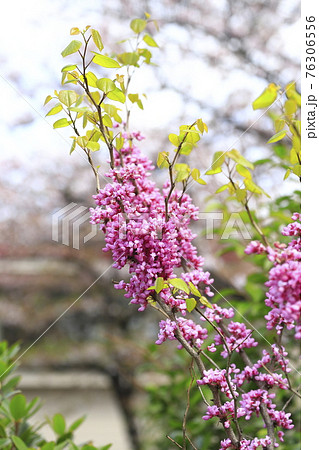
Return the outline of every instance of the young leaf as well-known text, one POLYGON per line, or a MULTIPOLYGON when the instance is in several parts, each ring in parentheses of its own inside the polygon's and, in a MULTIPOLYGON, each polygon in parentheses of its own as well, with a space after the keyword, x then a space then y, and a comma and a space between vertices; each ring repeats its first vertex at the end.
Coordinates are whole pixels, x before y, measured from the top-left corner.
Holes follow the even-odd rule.
POLYGON ((61 103, 62 103, 68 107, 69 107, 76 102, 78 95, 75 91, 69 90, 63 90, 59 92, 58 97, 61 103))
POLYGON ((11 438, 17 450, 28 450, 28 448, 26 444, 22 441, 22 439, 17 436, 11 436, 11 438))
POLYGON ((286 95, 288 99, 291 99, 295 101, 298 107, 301 107, 301 98, 300 94, 296 91, 296 86, 295 82, 292 82, 288 84, 285 89, 286 95))
POLYGON ((169 134, 168 138, 171 143, 175 146, 178 147, 180 143, 179 137, 175 134, 171 133, 172 134, 169 134))
POLYGON ((186 142, 184 142, 181 147, 180 152, 180 154, 187 155, 189 155, 193 149, 193 144, 186 142))
POLYGON ((235 193, 236 197, 236 198, 239 202, 243 202, 246 198, 246 189, 237 189, 235 193))
POLYGON ((52 421, 52 427, 55 433, 60 436, 64 434, 66 427, 66 425, 64 417, 61 414, 57 413, 59 414, 55 414, 52 421))
POLYGON ((91 29, 91 32, 92 38, 97 48, 101 51, 103 50, 104 46, 102 42, 102 40, 100 34, 97 30, 93 29, 91 29))
POLYGON ((73 27, 72 29, 71 27, 70 34, 71 35, 76 35, 80 34, 80 32, 79 28, 75 27, 73 27))
POLYGON ((101 78, 96 81, 96 87, 101 90, 106 94, 116 89, 115 83, 111 80, 107 78, 101 78))
POLYGON ((280 87, 272 83, 268 85, 268 86, 258 98, 254 101, 252 105, 254 110, 259 109, 261 109, 269 107, 277 98, 277 94, 280 87))
POLYGON ((96 83, 97 79, 96 75, 92 72, 87 72, 86 75, 87 81, 89 86, 94 88, 97 87, 96 83))
POLYGON ((107 96, 109 99, 123 103, 125 103, 125 98, 126 100, 125 94, 119 89, 115 87, 115 89, 108 93, 107 96))
POLYGON ((76 52, 81 48, 82 44, 82 42, 80 41, 74 40, 70 42, 70 43, 61 53, 62 57, 65 57, 76 52))
POLYGON ((288 99, 285 103, 284 107, 286 116, 287 115, 291 115, 296 113, 295 112, 297 111, 297 105, 296 101, 292 99, 288 99))
POLYGON ((10 411, 13 417, 16 421, 21 419, 22 418, 23 418, 26 413, 26 406, 27 408, 26 400, 25 396, 21 394, 18 394, 11 399, 9 406, 10 411))
POLYGON ((147 21, 142 19, 136 18, 138 19, 133 19, 130 24, 131 29, 137 34, 141 33, 145 28, 147 23, 147 21))
POLYGON ((197 301, 193 298, 187 298, 186 301, 187 310, 188 312, 192 312, 195 308, 197 304, 197 301))
POLYGON ((179 278, 168 279, 169 284, 170 284, 174 287, 180 290, 181 290, 186 293, 189 294, 189 288, 184 280, 183 280, 179 278))
POLYGON ((80 418, 73 422, 69 428, 69 432, 72 432, 76 430, 84 421, 86 417, 87 416, 84 416, 80 418))
POLYGON ((205 306, 209 308, 212 308, 212 306, 206 298, 207 297, 201 296, 199 300, 201 304, 202 303, 205 306))
POLYGON ((301 165, 297 164, 299 165, 295 165, 292 169, 293 173, 299 177, 300 179, 301 175, 301 165))
POLYGON ((155 290, 157 294, 162 291, 162 290, 164 286, 164 281, 163 277, 158 277, 155 282, 155 290))
POLYGON ((158 44, 156 42, 150 35, 146 34, 145 35, 143 38, 144 42, 151 47, 158 47, 158 44))
POLYGON ((239 174, 245 178, 251 178, 252 176, 250 172, 247 168, 240 164, 237 164, 236 166, 236 170, 239 174))
POLYGON ((286 136, 287 132, 286 130, 281 130, 283 131, 280 131, 271 137, 267 142, 267 144, 273 143, 277 142, 282 139, 286 136))
POLYGON ((55 122, 54 121, 53 128, 55 129, 64 127, 68 126, 70 122, 65 118, 61 118, 63 119, 60 119, 55 122))
POLYGON ((76 145, 76 139, 73 138, 73 140, 69 154, 71 155, 75 149, 76 145))
POLYGON ((224 162, 226 154, 225 152, 219 151, 217 152, 215 152, 211 168, 207 171, 206 170, 206 175, 211 175, 219 173, 222 171, 221 167, 224 162))
POLYGON ((104 114, 102 119, 103 121, 103 123, 106 127, 111 128, 113 127, 113 123, 111 118, 108 114, 104 114))
POLYGON ((254 169, 254 167, 252 163, 248 161, 245 157, 241 155, 239 151, 235 149, 233 149, 225 154, 230 158, 239 164, 243 165, 243 166, 252 170, 254 169))
POLYGON ((218 194, 216 193, 220 193, 228 189, 228 188, 229 187, 227 183, 226 185, 224 185, 217 189, 215 193, 218 194))
POLYGON ((157 166, 160 168, 169 167, 168 159, 169 153, 170 152, 166 152, 162 151, 164 152, 160 152, 157 159, 157 166))
POLYGON ((93 59, 93 62, 103 67, 108 68, 120 68, 120 64, 115 60, 107 56, 96 53, 93 59))
POLYGON ((191 293, 193 293, 191 294, 198 296, 196 297, 201 297, 201 294, 195 285, 191 282, 188 283, 191 293))
POLYGON ((50 95, 48 95, 45 100, 44 103, 45 106, 53 97, 50 95))
POLYGON ((74 64, 72 65, 68 65, 64 66, 61 70, 61 72, 67 72, 75 70, 77 67, 78 66, 74 64))
POLYGON ((55 105, 46 115, 47 116, 54 115, 58 113, 63 109, 61 104, 59 103, 55 105))
POLYGON ((88 141, 86 145, 87 148, 94 152, 94 151, 98 151, 100 148, 100 144, 97 142, 92 141, 88 141))
POLYGON ((118 54, 117 57, 120 62, 125 65, 130 65, 138 67, 139 54, 135 52, 123 52, 125 53, 118 54))

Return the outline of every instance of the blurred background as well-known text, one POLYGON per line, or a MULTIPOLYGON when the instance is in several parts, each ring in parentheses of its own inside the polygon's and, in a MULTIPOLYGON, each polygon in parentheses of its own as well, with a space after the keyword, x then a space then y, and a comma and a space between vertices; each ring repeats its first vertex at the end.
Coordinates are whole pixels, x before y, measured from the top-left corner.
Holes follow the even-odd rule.
MULTIPOLYGON (((112 281, 121 278, 112 267, 109 255, 102 252, 103 235, 98 233, 84 244, 84 238, 92 231, 87 219, 80 222, 79 249, 52 238, 52 216, 73 202, 74 221, 82 217, 75 212, 80 205, 86 213, 93 204, 94 180, 88 163, 76 152, 69 156, 70 142, 68 129, 53 130, 51 117, 44 117, 48 110, 43 104, 45 97, 60 87, 60 70, 66 63, 60 55, 70 40, 70 27, 84 28, 88 24, 100 31, 107 52, 120 51, 120 41, 130 36, 129 21, 148 12, 159 24, 159 32, 150 28, 160 48, 153 51, 156 66, 145 66, 135 74, 132 91, 145 93, 144 111, 137 109, 131 115, 131 130, 140 130, 147 138, 140 146, 155 162, 157 153, 168 148, 167 134, 176 132, 179 125, 193 122, 200 117, 208 124, 209 131, 196 151, 196 167, 206 171, 215 151, 237 148, 249 159, 268 158, 271 150, 264 144, 273 133, 271 119, 252 109, 251 102, 272 82, 284 87, 288 82, 299 79, 299 47, 300 5, 298 0, 183 0, 99 0, 66 2, 61 0, 17 0, 6 5, 2 13, 0 59, 0 81, 2 105, 0 112, 0 200, 0 337, 11 342, 21 341, 23 350, 28 348, 78 297, 82 296, 21 359, 21 370, 25 375, 24 387, 31 396, 40 392, 48 411, 61 411, 73 418, 86 412, 88 417, 79 439, 93 438, 96 444, 114 442, 114 449, 152 449, 147 420, 143 412, 147 399, 144 388, 153 382, 156 369, 172 350, 172 346, 155 350, 152 344, 156 338, 158 317, 152 312, 140 313, 113 286, 112 281)), ((197 241, 219 290, 242 292, 246 275, 252 271, 249 262, 238 264, 238 254, 230 249, 221 251, 224 244, 218 238, 207 242, 202 237, 204 222, 196 224, 197 241)), ((264 166, 256 170, 259 184, 275 198, 284 193, 288 198, 297 187, 293 180, 282 186, 283 170, 274 167, 270 174, 264 166)), ((202 212, 211 201, 212 209, 222 208, 212 196, 219 184, 217 177, 203 189, 193 188, 189 190, 202 212)), ((165 174, 156 170, 159 184, 165 174)), ((101 164, 105 166, 106 155, 100 154, 101 164)))

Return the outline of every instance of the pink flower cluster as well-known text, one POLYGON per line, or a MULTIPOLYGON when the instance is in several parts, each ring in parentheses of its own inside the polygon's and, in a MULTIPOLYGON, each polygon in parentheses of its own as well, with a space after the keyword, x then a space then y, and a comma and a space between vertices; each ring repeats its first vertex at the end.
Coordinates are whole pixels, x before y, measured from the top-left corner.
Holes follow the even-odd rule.
POLYGON ((232 390, 236 397, 238 394, 236 391, 236 386, 230 378, 230 376, 233 372, 235 374, 241 371, 237 368, 236 368, 235 364, 231 364, 228 371, 228 382, 227 379, 227 373, 226 369, 214 369, 204 370, 203 376, 200 380, 196 380, 198 385, 213 385, 218 387, 228 398, 232 399, 233 397, 232 390))
MULTIPOLYGON (((225 428, 229 428, 230 427, 230 423, 229 418, 234 418, 235 416, 235 409, 234 402, 233 400, 229 402, 226 402, 218 408, 216 405, 210 406, 208 406, 206 414, 203 417, 204 420, 208 420, 214 417, 218 417, 222 420, 225 427, 225 428)), ((245 410, 242 408, 237 408, 237 418, 238 418, 245 415, 245 410)))
MULTIPOLYGON (((165 217, 165 199, 168 189, 167 185, 161 192, 149 178, 150 173, 154 168, 152 164, 132 142, 133 137, 140 140, 141 134, 133 134, 129 136, 123 135, 126 140, 120 152, 115 154, 115 165, 106 175, 111 181, 94 196, 97 207, 91 210, 91 223, 100 224, 101 229, 105 234, 105 252, 111 251, 115 268, 120 269, 128 264, 131 277, 129 283, 122 280, 115 287, 126 291, 125 296, 131 299, 131 303, 138 304, 140 312, 147 307, 147 299, 151 293, 148 288, 155 284, 155 280, 159 277, 166 279, 173 277, 174 269, 187 266, 190 270, 190 274, 184 275, 185 279, 192 279, 194 283, 206 285, 207 295, 213 295, 209 290, 209 285, 213 280, 200 268, 203 264, 203 259, 197 255, 197 249, 191 244, 195 236, 188 226, 191 220, 197 220, 198 209, 193 205, 190 197, 177 191, 173 192, 168 205, 169 219, 165 217)), ((186 307, 183 299, 177 301, 170 295, 168 290, 160 294, 167 304, 171 302, 177 311, 185 311, 186 307)))
MULTIPOLYGON (((159 325, 160 329, 157 342, 155 343, 159 345, 168 339, 171 340, 176 340, 175 332, 178 327, 183 336, 189 344, 194 345, 199 348, 207 337, 207 330, 199 325, 194 323, 191 319, 177 318, 177 322, 169 320, 170 319, 160 321, 159 325)), ((178 348, 183 348, 179 344, 178 348)))
POLYGON ((301 334, 301 236, 300 213, 294 213, 292 217, 293 223, 291 223, 283 229, 282 234, 286 236, 290 236, 294 238, 288 245, 275 243, 274 248, 266 247, 261 243, 254 241, 249 244, 245 251, 248 254, 265 252, 269 260, 275 263, 269 272, 269 279, 265 284, 269 288, 265 302, 271 309, 265 317, 267 321, 267 328, 271 329, 275 327, 279 335, 285 325, 288 329, 295 329, 295 337, 300 340, 301 334))
MULTIPOLYGON (((224 345, 224 351, 220 354, 225 358, 227 358, 228 352, 232 352, 234 351, 239 352, 241 349, 254 347, 258 345, 258 343, 255 339, 251 337, 252 330, 246 328, 245 323, 235 322, 231 321, 228 325, 229 336, 225 335, 223 337, 219 334, 216 334, 214 339, 216 345, 224 345), (225 343, 228 345, 226 349, 225 343)), ((221 334, 224 334, 221 329, 220 331, 221 334)))
MULTIPOLYGON (((208 337, 207 329, 185 317, 187 310, 186 304, 187 294, 182 290, 174 292, 166 286, 155 296, 154 284, 160 276, 164 281, 175 277, 175 269, 182 269, 181 278, 187 283, 191 283, 208 296, 214 296, 210 288, 213 281, 209 273, 202 270, 203 262, 192 242, 195 237, 189 226, 191 220, 196 220, 198 211, 187 194, 174 190, 171 194, 167 206, 165 203, 170 187, 167 183, 161 191, 149 178, 154 167, 133 143, 133 139, 140 140, 144 137, 139 133, 123 134, 125 141, 122 149, 115 153, 114 166, 106 175, 111 181, 94 196, 97 207, 91 210, 91 222, 99 224, 105 235, 104 251, 112 253, 115 268, 120 269, 127 265, 130 273, 130 282, 122 280, 114 287, 125 290, 125 296, 142 311, 146 308, 150 299, 159 299, 169 307, 172 313, 181 315, 174 320, 168 319, 160 321, 157 345, 181 336, 193 347, 200 348, 208 337)), ((271 353, 264 350, 261 359, 241 370, 231 363, 226 369, 214 369, 204 370, 202 378, 196 384, 212 386, 227 398, 227 402, 210 405, 202 419, 207 420, 218 417, 227 431, 233 419, 245 416, 248 421, 253 414, 259 415, 261 405, 265 404, 271 419, 276 426, 286 429, 293 427, 289 414, 276 410, 272 400, 276 395, 268 391, 274 387, 288 389, 288 382, 279 371, 289 373, 287 355, 284 348, 273 345, 271 353), (259 388, 243 392, 242 385, 253 381, 259 388), (234 411, 237 397, 240 405, 234 411)), ((292 223, 283 230, 284 235, 294 237, 288 245, 276 243, 273 249, 258 242, 251 242, 245 253, 267 253, 268 257, 274 264, 269 274, 267 299, 266 303, 272 310, 266 315, 268 329, 276 326, 279 332, 285 324, 289 328, 295 327, 298 336, 300 324, 300 232, 299 215, 294 214, 292 223)), ((226 325, 224 321, 234 318, 234 309, 212 304, 211 308, 200 306, 204 312, 200 319, 215 323, 219 332, 214 337, 214 342, 206 348, 211 352, 216 352, 218 345, 222 347, 221 355, 227 358, 232 352, 240 352, 258 345, 251 332, 243 323, 231 321, 226 325)), ((270 437, 260 438, 240 440, 240 450, 252 450, 270 445, 270 437)), ((221 442, 221 450, 237 448, 227 439, 221 442)), ((278 431, 278 437, 283 440, 283 431, 278 431)), ((183 348, 180 342, 178 348, 183 348)))
MULTIPOLYGON (((244 439, 240 441, 240 450, 255 450, 259 447, 263 448, 263 449, 267 448, 267 446, 271 444, 271 440, 269 436, 265 436, 267 437, 261 439, 256 437, 257 438, 251 439, 253 440, 244 439)), ((220 450, 235 449, 237 448, 232 444, 232 443, 230 439, 226 439, 221 442, 221 446, 220 450)), ((275 444, 275 447, 278 447, 278 444, 275 444)))

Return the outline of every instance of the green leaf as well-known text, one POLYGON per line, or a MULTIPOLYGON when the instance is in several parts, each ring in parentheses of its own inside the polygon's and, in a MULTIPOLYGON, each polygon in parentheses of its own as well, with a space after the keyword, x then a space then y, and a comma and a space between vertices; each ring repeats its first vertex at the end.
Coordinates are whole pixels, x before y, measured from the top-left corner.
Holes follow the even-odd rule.
POLYGON ((17 450, 28 450, 28 448, 26 444, 22 441, 22 439, 17 436, 11 436, 11 438, 17 450))
POLYGON ((71 155, 75 149, 76 145, 76 139, 73 139, 73 140, 69 154, 71 155))
POLYGON ((222 172, 222 171, 221 167, 224 162, 226 154, 225 152, 219 151, 217 152, 215 152, 211 168, 207 171, 206 170, 206 175, 213 175, 222 172))
POLYGON ((138 67, 139 55, 138 53, 134 52, 123 52, 125 53, 118 54, 117 57, 120 62, 125 65, 132 65, 138 67))
POLYGON ((136 18, 138 19, 133 19, 130 24, 130 28, 137 34, 141 33, 145 28, 147 24, 147 21, 142 19, 136 18))
POLYGON ((87 72, 86 74, 86 78, 89 86, 93 87, 93 88, 97 87, 96 83, 97 79, 96 75, 92 72, 87 72))
POLYGON ((221 167, 217 167, 216 169, 211 169, 205 172, 206 175, 214 175, 222 172, 222 171, 221 167))
POLYGON ((155 282, 155 290, 157 294, 162 291, 162 290, 164 286, 164 281, 163 277, 158 277, 155 282))
POLYGON ((267 144, 274 143, 279 141, 285 137, 287 133, 287 131, 285 130, 281 130, 283 131, 280 131, 271 137, 267 142, 267 144))
POLYGON ((94 151, 98 151, 100 148, 100 144, 97 142, 92 141, 88 141, 86 145, 87 148, 94 152, 94 151))
POLYGON ((201 296, 199 300, 201 304, 202 303, 205 306, 209 308, 212 308, 212 306, 206 298, 207 297, 201 296))
POLYGON ((21 394, 18 394, 11 399, 9 406, 10 411, 13 417, 16 421, 21 419, 22 418, 23 418, 26 413, 26 406, 27 408, 26 400, 25 396, 21 394))
POLYGON ((297 164, 299 165, 295 165, 292 169, 293 172, 296 176, 301 177, 301 165, 297 164))
POLYGON ((45 106, 53 97, 50 95, 48 95, 45 100, 44 103, 45 106))
POLYGON ((254 167, 252 163, 248 161, 245 157, 241 155, 239 151, 235 149, 230 150, 232 151, 227 152, 227 156, 239 164, 243 165, 243 166, 252 170, 254 169, 254 167))
POLYGON ((280 87, 272 83, 268 85, 268 86, 258 98, 254 101, 252 105, 254 110, 259 109, 261 109, 269 107, 277 98, 277 94, 280 87))
POLYGON ((41 445, 41 450, 54 450, 55 446, 55 442, 51 441, 53 442, 48 442, 42 446, 41 445))
POLYGON ((77 27, 73 27, 72 29, 71 27, 70 34, 71 35, 76 35, 80 34, 80 29, 77 27))
POLYGON ((165 152, 163 151, 158 154, 157 162, 157 166, 160 168, 169 167, 168 159, 169 153, 170 152, 165 152))
POLYGON ((106 127, 111 128, 113 127, 113 123, 111 118, 108 114, 104 114, 102 119, 103 123, 106 127))
POLYGON ((68 107, 75 103, 78 97, 78 95, 75 91, 71 90, 63 90, 58 93, 58 97, 61 103, 62 103, 68 107))
POLYGON ((192 294, 197 296, 200 297, 201 297, 201 294, 195 285, 191 282, 189 282, 188 285, 192 294))
POLYGON ((190 170, 189 166, 188 165, 183 163, 178 163, 180 164, 175 164, 174 168, 177 173, 176 180, 174 181, 179 182, 180 182, 184 180, 189 176, 190 170))
POLYGON ((295 101, 298 107, 301 107, 301 98, 300 94, 296 91, 296 86, 295 82, 292 82, 288 84, 285 89, 287 98, 295 101))
POLYGON ((200 171, 198 169, 194 168, 191 172, 191 175, 194 180, 198 183, 202 185, 206 185, 207 183, 201 178, 200 177, 200 171))
POLYGON ((186 142, 184 142, 181 147, 180 152, 180 154, 187 155, 189 155, 193 149, 194 148, 193 144, 186 142))
POLYGON ((52 422, 52 427, 55 433, 60 436, 64 434, 66 427, 65 419, 64 418, 61 414, 58 413, 54 415, 52 422))
POLYGON ((158 47, 158 44, 156 42, 150 35, 146 34, 145 35, 143 38, 144 42, 151 47, 158 47))
POLYGON ((239 202, 243 202, 246 198, 246 189, 237 189, 235 193, 236 197, 236 198, 239 202))
POLYGON ((250 172, 247 168, 240 164, 237 164, 236 166, 236 170, 239 174, 245 178, 251 178, 252 176, 250 172))
POLYGON ((75 70, 77 67, 77 65, 73 65, 75 64, 72 65, 68 65, 64 66, 61 70, 61 72, 66 72, 75 70))
POLYGON ((108 68, 120 68, 120 64, 115 60, 107 56, 96 53, 93 59, 93 62, 103 67, 108 68))
POLYGON ((108 93, 107 96, 109 99, 123 103, 125 103, 126 98, 124 93, 118 88, 115 88, 115 89, 108 93))
POLYGON ((247 189, 248 190, 256 194, 263 194, 270 198, 270 197, 263 189, 258 186, 250 179, 246 178, 245 180, 244 178, 244 183, 247 189))
POLYGON ((55 129, 64 127, 68 126, 70 122, 65 118, 62 118, 60 119, 55 122, 54 121, 53 128, 55 129))
POLYGON ((193 298, 187 298, 186 301, 187 310, 188 312, 192 312, 195 308, 197 304, 197 301, 193 298))
POLYGON ((216 193, 220 193, 228 189, 228 184, 227 184, 225 185, 224 185, 217 189, 215 193, 218 194, 216 193))
POLYGON ((102 40, 100 34, 97 30, 93 29, 91 29, 91 32, 92 38, 97 48, 101 51, 103 50, 104 46, 102 42, 102 40))
POLYGON ((179 278, 168 279, 169 284, 170 284, 174 287, 180 290, 181 290, 186 293, 189 294, 189 288, 184 280, 183 280, 179 278))
POLYGON ((293 147, 290 152, 290 163, 293 164, 298 164, 299 162, 298 155, 295 149, 293 147))
POLYGON ((73 422, 69 428, 69 432, 72 432, 76 430, 84 421, 86 417, 87 416, 82 416, 82 417, 73 422))
POLYGON ((122 137, 117 137, 116 140, 116 144, 115 146, 117 150, 121 150, 123 148, 124 142, 124 138, 122 137))
POLYGON ((82 42, 80 41, 74 40, 70 42, 70 43, 61 53, 62 57, 65 57, 76 52, 81 48, 82 44, 82 42))
POLYGON ((179 137, 175 134, 171 133, 172 134, 169 134, 168 138, 171 143, 175 146, 178 147, 180 143, 179 137))
POLYGON ((106 94, 116 89, 115 83, 110 79, 106 78, 101 78, 96 81, 96 87, 102 91, 106 94))
POLYGON ((10 438, 0 438, 0 449, 7 447, 11 444, 11 442, 10 438))
POLYGON ((285 121, 282 119, 276 119, 275 122, 275 129, 276 133, 277 133, 283 129, 285 125, 285 121))
POLYGON ((284 180, 286 180, 288 178, 292 171, 290 168, 288 168, 284 176, 284 180))
POLYGON ((46 115, 47 116, 54 115, 58 113, 63 109, 61 104, 59 103, 55 105, 46 115))
POLYGON ((292 99, 288 99, 285 103, 284 107, 286 116, 287 115, 291 115, 295 113, 296 113, 297 109, 297 105, 296 101, 292 99))

